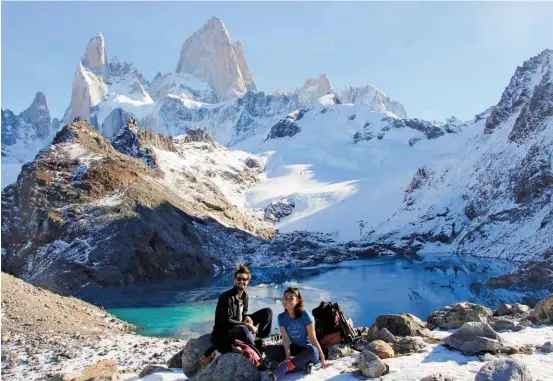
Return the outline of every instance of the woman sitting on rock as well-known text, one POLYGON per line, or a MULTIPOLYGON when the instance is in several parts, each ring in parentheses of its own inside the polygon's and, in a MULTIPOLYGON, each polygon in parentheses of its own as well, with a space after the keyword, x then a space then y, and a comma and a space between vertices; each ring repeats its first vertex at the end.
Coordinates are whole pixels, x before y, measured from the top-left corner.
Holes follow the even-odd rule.
POLYGON ((262 381, 273 381, 279 379, 287 372, 295 369, 304 370, 310 373, 313 365, 320 361, 323 368, 331 364, 325 361, 324 354, 316 337, 314 319, 310 312, 305 310, 305 302, 298 288, 287 288, 284 293, 283 298, 283 304, 285 311, 278 315, 278 321, 283 342, 283 346, 266 346, 265 351, 267 357, 278 362, 283 361, 273 370, 269 370, 262 372, 262 381))

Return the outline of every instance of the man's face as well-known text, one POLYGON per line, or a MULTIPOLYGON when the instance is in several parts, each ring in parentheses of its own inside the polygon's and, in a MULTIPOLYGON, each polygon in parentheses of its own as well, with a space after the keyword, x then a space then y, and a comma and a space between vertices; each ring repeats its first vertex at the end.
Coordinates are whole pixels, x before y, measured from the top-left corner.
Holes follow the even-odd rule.
POLYGON ((234 280, 235 286, 237 289, 241 290, 245 290, 247 286, 249 281, 249 277, 247 274, 241 273, 237 273, 234 280))

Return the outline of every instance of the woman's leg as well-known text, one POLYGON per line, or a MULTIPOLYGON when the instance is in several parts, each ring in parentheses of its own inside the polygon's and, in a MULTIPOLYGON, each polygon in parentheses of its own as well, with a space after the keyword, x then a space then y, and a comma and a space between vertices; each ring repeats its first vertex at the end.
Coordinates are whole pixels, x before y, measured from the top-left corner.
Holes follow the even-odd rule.
POLYGON ((305 347, 294 346, 296 347, 294 351, 295 352, 294 357, 291 361, 295 368, 305 370, 308 363, 316 364, 319 360, 318 350, 312 345, 308 345, 305 347))

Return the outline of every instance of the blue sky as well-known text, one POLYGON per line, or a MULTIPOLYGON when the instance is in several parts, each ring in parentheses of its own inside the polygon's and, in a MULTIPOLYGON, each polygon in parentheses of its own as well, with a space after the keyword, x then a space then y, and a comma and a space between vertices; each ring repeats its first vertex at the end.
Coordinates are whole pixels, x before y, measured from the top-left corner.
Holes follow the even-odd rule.
POLYGON ((260 90, 272 92, 277 87, 282 91, 290 91, 303 84, 304 79, 326 72, 340 95, 345 84, 377 86, 391 97, 403 103, 409 116, 441 121, 452 115, 466 120, 496 103, 517 66, 544 49, 553 47, 553 3, 465 3, 457 2, 435 3, 390 2, 370 3, 290 3, 212 2, 202 3, 172 2, 1 2, 1 106, 17 112, 24 110, 39 90, 45 93, 52 116, 61 117, 70 100, 73 77, 78 63, 90 38, 99 31, 105 36, 108 59, 115 55, 121 60, 132 61, 148 80, 158 72, 175 71, 181 44, 213 15, 224 20, 232 40, 243 41, 248 63, 260 90))

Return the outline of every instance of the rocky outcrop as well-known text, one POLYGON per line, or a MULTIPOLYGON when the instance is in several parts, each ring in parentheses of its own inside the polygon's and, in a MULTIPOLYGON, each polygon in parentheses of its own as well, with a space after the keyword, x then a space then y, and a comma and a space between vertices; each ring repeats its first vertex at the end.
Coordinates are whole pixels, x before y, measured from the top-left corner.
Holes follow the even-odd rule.
POLYGON ((289 216, 293 211, 295 204, 294 202, 290 202, 286 199, 282 199, 277 201, 274 201, 265 208, 265 214, 264 212, 265 219, 275 222, 279 222, 281 218, 289 216))
POLYGON ((488 308, 477 304, 466 302, 461 302, 443 308, 442 310, 434 312, 427 318, 427 327, 430 329, 438 328, 447 330, 461 327, 464 323, 471 322, 478 322, 487 323, 489 319, 493 316, 493 311, 488 308))
POLYGON ((467 355, 473 355, 486 352, 495 353, 499 352, 503 347, 503 339, 486 323, 469 322, 465 324, 451 335, 444 340, 445 345, 458 350, 467 355))
POLYGON ((276 124, 272 126, 265 140, 267 140, 287 137, 291 137, 301 132, 301 127, 295 122, 302 118, 306 111, 305 109, 301 109, 303 110, 296 111, 290 114, 285 118, 280 121, 276 124))
POLYGON ((256 86, 246 61, 241 44, 232 45, 229 34, 221 19, 213 16, 207 23, 184 42, 181 49, 178 63, 175 72, 185 72, 207 82, 211 87, 217 91, 223 100, 231 99, 245 94, 249 89, 254 90, 256 86))
POLYGON ((486 283, 488 286, 501 287, 542 287, 546 288, 551 285, 553 285, 553 258, 549 258, 542 261, 534 261, 523 264, 512 272, 499 276, 490 278, 486 283))

